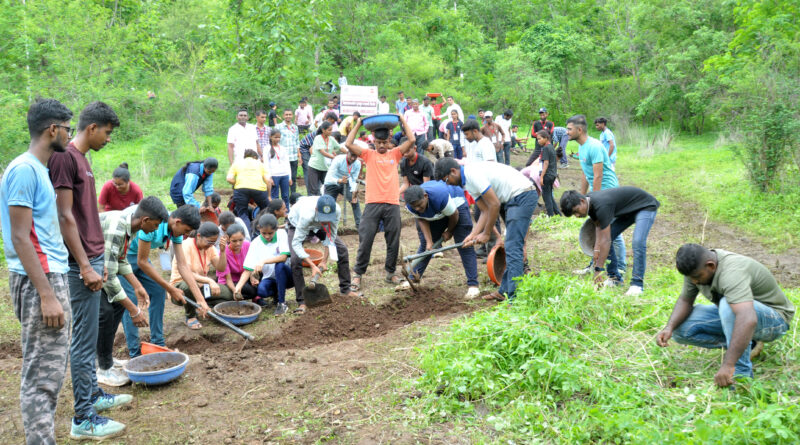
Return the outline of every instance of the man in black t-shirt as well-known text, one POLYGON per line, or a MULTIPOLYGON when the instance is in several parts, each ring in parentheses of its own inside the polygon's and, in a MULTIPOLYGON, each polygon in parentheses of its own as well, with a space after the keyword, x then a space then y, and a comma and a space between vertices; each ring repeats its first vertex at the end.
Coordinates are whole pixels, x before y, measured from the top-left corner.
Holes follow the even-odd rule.
POLYGON ((416 185, 420 185, 431 180, 434 175, 434 164, 425 156, 414 151, 405 153, 400 163, 400 172, 403 182, 400 188, 400 195, 403 196, 406 189, 411 186, 416 185))
POLYGON ((607 273, 609 278, 605 284, 612 285, 622 284, 622 278, 617 269, 617 261, 611 241, 629 227, 635 224, 633 239, 634 262, 630 288, 625 296, 640 296, 643 291, 643 280, 646 267, 646 245, 648 234, 654 222, 660 203, 655 197, 640 188, 625 186, 591 192, 585 196, 574 190, 566 191, 561 198, 560 203, 563 216, 590 217, 596 226, 594 250, 595 282, 601 283, 603 268, 596 266, 605 264, 607 257, 610 261, 607 273))
POLYGON ((277 107, 277 106, 275 102, 270 102, 269 104, 270 110, 268 114, 268 124, 270 128, 272 128, 276 126, 278 122, 278 116, 276 111, 277 107))
MULTIPOLYGON (((552 137, 554 129, 554 123, 548 119, 549 114, 546 108, 542 107, 539 111, 540 119, 533 122, 531 129, 531 138, 536 139, 536 134, 542 130, 547 130, 551 137, 552 137)), ((540 157, 543 146, 538 143, 537 141, 533 152, 526 163, 527 167, 540 157)))

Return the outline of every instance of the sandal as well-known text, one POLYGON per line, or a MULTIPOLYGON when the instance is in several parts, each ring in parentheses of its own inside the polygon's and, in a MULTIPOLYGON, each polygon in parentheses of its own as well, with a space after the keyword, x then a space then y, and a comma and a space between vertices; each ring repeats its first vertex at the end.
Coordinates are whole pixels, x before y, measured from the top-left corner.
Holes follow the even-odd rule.
POLYGON ((305 304, 301 304, 295 309, 294 309, 293 313, 299 315, 305 314, 306 310, 306 306, 305 304))
POLYGON ((489 294, 482 296, 482 299, 486 301, 503 301, 507 298, 505 296, 496 291, 489 294))
POLYGON ((186 326, 191 330, 198 330, 202 328, 202 326, 197 318, 190 318, 192 319, 187 319, 185 322, 186 326))
POLYGON ((353 277, 351 281, 351 289, 353 292, 357 292, 360 290, 362 278, 360 274, 353 273, 353 277))
POLYGON ((392 274, 394 275, 387 276, 385 279, 387 283, 397 285, 401 284, 404 280, 402 277, 396 274, 392 274))

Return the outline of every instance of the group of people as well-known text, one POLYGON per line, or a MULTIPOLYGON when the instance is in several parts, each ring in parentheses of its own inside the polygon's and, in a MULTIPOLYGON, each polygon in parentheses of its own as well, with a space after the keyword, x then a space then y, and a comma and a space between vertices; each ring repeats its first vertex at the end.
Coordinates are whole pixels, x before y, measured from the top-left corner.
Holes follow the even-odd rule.
MULTIPOLYGON (((594 253, 590 265, 576 272, 593 274, 597 285, 623 285, 626 253, 622 233, 634 224, 632 272, 627 297, 643 294, 647 238, 661 203, 639 187, 619 186, 615 165, 617 146, 604 118, 594 120, 602 139, 590 137, 585 115, 569 117, 565 127, 555 127, 544 107, 530 132, 537 144, 526 165, 512 168, 510 146, 518 140, 510 109, 496 120, 489 110, 464 119, 463 110, 448 96, 446 111, 436 97, 407 101, 401 91, 395 104, 400 131, 389 125, 364 131, 361 114, 341 117, 334 99, 315 117, 305 98, 278 117, 276 104, 256 113, 256 125, 250 124, 248 111, 240 109, 228 135, 229 182, 233 187, 230 212, 220 209, 221 197, 212 184, 219 161, 213 158, 184 163, 173 177, 169 195, 177 208, 170 213, 158 197, 144 195, 124 164, 115 170, 97 198, 94 175, 85 154, 103 149, 120 123, 112 108, 101 102, 90 103, 79 115, 77 130, 71 126, 72 112, 55 99, 37 100, 27 112, 31 146, 7 166, 0 184, 0 217, 14 310, 22 325, 21 410, 28 443, 54 443, 54 411, 68 362, 71 368, 74 412, 69 435, 76 439, 103 439, 121 433, 126 426, 97 413, 132 402, 132 395, 107 393, 98 385, 121 386, 128 379, 112 355, 114 337, 121 322, 131 358, 142 354, 138 328, 150 326, 150 342, 165 347, 163 321, 166 297, 185 308, 186 327, 201 330, 200 319, 218 302, 249 299, 263 306, 274 304, 274 315, 287 314, 286 290, 295 289, 296 314, 306 313, 304 267, 319 275, 335 260, 340 293, 349 298, 361 298, 375 238, 382 231, 386 243, 385 282, 402 289, 410 283, 397 273, 403 207, 414 216, 421 254, 452 240, 457 243, 466 281, 465 299, 480 297, 477 262, 494 245, 504 246, 507 265, 498 288, 482 296, 485 301, 514 301, 519 278, 527 272, 526 237, 541 195, 547 216, 590 217, 595 227, 594 253), (582 178, 580 190, 565 191, 558 206, 553 196, 560 166, 567 166, 567 142, 577 141, 582 178), (348 246, 337 232, 342 219, 339 194, 351 205, 359 237, 355 261, 351 269, 348 246), (321 243, 322 260, 312 262, 305 242, 321 243), (171 272, 167 280, 150 261, 151 252, 159 250, 161 268, 171 272), (305 181, 306 197, 296 192, 298 170, 305 181), (359 186, 365 188, 363 213, 359 201, 359 186), (202 188, 202 202, 194 196, 202 188)), ((748 257, 691 244, 680 248, 675 263, 685 278, 684 289, 666 326, 656 339, 664 347, 673 336, 678 342, 713 348, 729 348, 715 380, 721 387, 733 384, 733 375, 752 376, 751 354, 761 342, 777 339, 787 331, 795 309, 766 268, 748 257), (715 306, 694 304, 698 292, 710 297, 715 306)), ((407 278, 419 284, 431 259, 426 257, 407 278)), ((388 111, 384 96, 378 111, 388 111)))

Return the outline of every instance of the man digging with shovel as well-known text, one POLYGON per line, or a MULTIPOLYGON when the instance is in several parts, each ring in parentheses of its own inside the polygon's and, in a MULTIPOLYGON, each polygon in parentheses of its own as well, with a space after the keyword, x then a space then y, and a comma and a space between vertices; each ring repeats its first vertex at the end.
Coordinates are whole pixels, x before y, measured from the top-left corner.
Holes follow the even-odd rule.
MULTIPOLYGON (((469 208, 464 197, 464 193, 461 187, 446 184, 442 181, 428 181, 419 186, 410 186, 405 193, 406 208, 416 217, 420 243, 417 254, 435 249, 441 243, 453 238, 456 243, 460 243, 472 232, 473 226, 469 208)), ((458 250, 467 279, 468 290, 464 297, 469 299, 479 297, 477 262, 474 247, 459 247, 458 250)), ((428 256, 421 259, 410 272, 408 279, 419 282, 432 256, 428 256)))
POLYGON ((340 293, 352 297, 359 296, 350 290, 351 280, 348 249, 343 240, 337 237, 337 227, 341 211, 334 198, 328 195, 318 196, 312 196, 301 198, 291 208, 288 218, 288 233, 290 246, 292 275, 295 286, 296 298, 298 306, 293 313, 304 314, 307 308, 305 302, 304 293, 306 288, 303 273, 303 261, 310 264, 312 276, 318 277, 326 269, 330 254, 329 250, 331 246, 335 246, 340 293), (310 255, 303 249, 303 241, 310 236, 315 236, 322 240, 323 250, 323 259, 319 266, 314 265, 309 259, 310 255))

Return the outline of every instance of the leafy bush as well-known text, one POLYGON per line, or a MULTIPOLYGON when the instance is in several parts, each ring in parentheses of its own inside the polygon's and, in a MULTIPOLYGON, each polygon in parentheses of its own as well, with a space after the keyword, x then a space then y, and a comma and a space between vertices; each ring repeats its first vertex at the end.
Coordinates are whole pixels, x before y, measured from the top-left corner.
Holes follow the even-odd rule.
MULTIPOLYGON (((800 408, 796 403, 798 391, 794 368, 767 372, 768 378, 739 383, 736 391, 717 390, 713 385, 713 371, 719 352, 675 346, 659 349, 651 339, 667 318, 682 280, 674 270, 655 272, 648 296, 634 301, 622 299, 616 291, 596 291, 585 281, 550 273, 522 278, 513 306, 500 305, 455 322, 446 332, 432 335, 427 346, 421 350, 420 366, 424 373, 416 385, 433 394, 423 400, 432 418, 441 418, 443 411, 469 417, 494 427, 498 440, 529 441, 536 437, 546 442, 573 443, 751 443, 755 442, 788 443, 800 441, 800 408)), ((789 336, 769 346, 773 351, 762 366, 773 369, 798 359, 797 344, 789 336)), ((791 298, 796 301, 799 293, 792 291, 791 298)))

